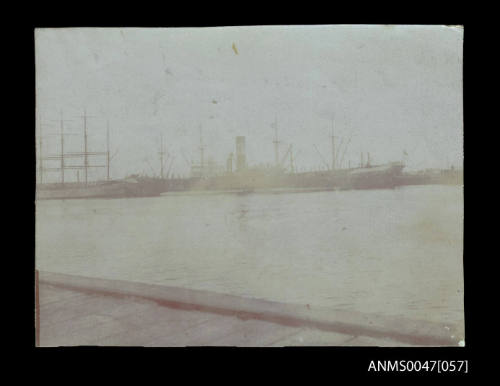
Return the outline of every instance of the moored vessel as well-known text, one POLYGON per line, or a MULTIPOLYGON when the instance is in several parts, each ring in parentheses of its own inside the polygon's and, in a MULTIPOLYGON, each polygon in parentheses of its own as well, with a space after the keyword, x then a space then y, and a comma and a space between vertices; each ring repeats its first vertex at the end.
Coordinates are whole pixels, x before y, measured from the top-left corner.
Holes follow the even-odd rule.
POLYGON ((99 198, 117 198, 138 197, 159 196, 164 189, 155 179, 146 177, 133 176, 128 178, 120 180, 100 181, 85 184, 83 183, 65 183, 41 184, 37 185, 36 200, 53 199, 76 199, 99 198))

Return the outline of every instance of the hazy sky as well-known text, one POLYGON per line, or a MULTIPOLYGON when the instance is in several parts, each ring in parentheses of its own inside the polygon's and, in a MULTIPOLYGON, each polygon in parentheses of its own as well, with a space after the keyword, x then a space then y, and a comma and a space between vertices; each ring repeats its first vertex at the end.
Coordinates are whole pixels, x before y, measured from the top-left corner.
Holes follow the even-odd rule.
MULTIPOLYGON (((117 152, 112 164, 112 177, 121 177, 134 172, 159 173, 159 136, 163 134, 169 153, 174 157, 173 173, 188 175, 189 169, 186 159, 199 161, 200 126, 206 148, 205 155, 224 165, 229 153, 235 151, 234 137, 246 135, 248 164, 274 163, 273 130, 271 125, 277 118, 281 155, 292 143, 299 169, 317 168, 324 165, 314 145, 329 163, 331 156, 331 129, 333 120, 337 143, 350 141, 345 153, 344 163, 359 164, 360 152, 369 152, 374 163, 402 160, 403 149, 408 153, 407 168, 445 167, 449 164, 461 165, 463 152, 462 67, 463 28, 458 27, 430 26, 270 26, 259 27, 186 28, 166 29, 106 28, 36 29, 36 69, 37 113, 43 123, 43 134, 57 134, 62 110, 67 132, 78 134, 66 137, 66 151, 81 151, 83 144, 82 133, 84 108, 88 113, 89 150, 105 151, 106 121, 110 124, 112 154, 117 152)), ((44 139, 43 154, 55 154, 61 150, 58 136, 49 136, 44 139)), ((94 164, 102 164, 104 160, 94 159, 94 164)))

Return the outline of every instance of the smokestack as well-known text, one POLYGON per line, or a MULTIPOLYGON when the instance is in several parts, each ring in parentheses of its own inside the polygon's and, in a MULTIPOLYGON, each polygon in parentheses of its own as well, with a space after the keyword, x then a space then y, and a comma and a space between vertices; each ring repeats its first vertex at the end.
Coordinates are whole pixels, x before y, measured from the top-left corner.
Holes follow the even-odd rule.
POLYGON ((240 171, 246 168, 246 164, 245 143, 245 137, 243 136, 239 136, 237 137, 236 138, 236 171, 240 171))

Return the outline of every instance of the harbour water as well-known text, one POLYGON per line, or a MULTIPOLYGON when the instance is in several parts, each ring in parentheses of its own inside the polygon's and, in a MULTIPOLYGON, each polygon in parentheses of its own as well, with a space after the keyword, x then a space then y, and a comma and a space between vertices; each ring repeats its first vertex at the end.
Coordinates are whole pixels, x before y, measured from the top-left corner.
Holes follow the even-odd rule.
POLYGON ((176 286, 285 302, 325 306, 333 308, 457 324, 463 324, 463 190, 461 186, 409 186, 383 190, 362 190, 301 193, 199 194, 166 195, 146 198, 37 201, 36 218, 36 267, 44 271, 176 286))

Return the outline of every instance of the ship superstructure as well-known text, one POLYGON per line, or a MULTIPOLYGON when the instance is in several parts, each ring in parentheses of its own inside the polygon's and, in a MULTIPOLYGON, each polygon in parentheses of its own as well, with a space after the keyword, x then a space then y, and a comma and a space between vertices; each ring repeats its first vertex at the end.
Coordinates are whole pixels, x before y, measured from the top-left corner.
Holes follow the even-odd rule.
POLYGON ((351 168, 341 168, 347 145, 351 142, 343 139, 341 143, 336 146, 333 128, 331 133, 332 159, 329 164, 316 148, 325 166, 325 170, 315 171, 297 172, 295 163, 296 155, 291 144, 280 158, 279 149, 279 141, 277 133, 277 125, 275 124, 275 135, 273 140, 275 161, 275 165, 259 166, 250 166, 247 161, 246 150, 246 137, 238 135, 235 139, 235 151, 228 154, 225 170, 218 165, 204 162, 204 146, 200 138, 200 164, 192 164, 191 171, 191 177, 183 183, 179 181, 170 183, 171 190, 207 190, 247 192, 267 190, 329 190, 394 188, 398 183, 398 179, 404 167, 403 162, 396 162, 380 165, 372 165, 368 152, 365 163, 363 155, 359 167, 351 168))

